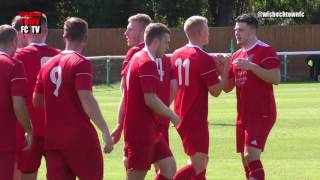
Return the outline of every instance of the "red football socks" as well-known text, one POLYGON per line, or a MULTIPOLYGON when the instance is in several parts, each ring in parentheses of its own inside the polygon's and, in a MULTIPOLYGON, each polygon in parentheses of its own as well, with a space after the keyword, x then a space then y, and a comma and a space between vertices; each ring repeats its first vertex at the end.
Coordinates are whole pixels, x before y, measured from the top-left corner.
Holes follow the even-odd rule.
POLYGON ((255 178, 255 180, 265 180, 265 176, 263 166, 260 160, 255 160, 257 161, 253 161, 249 163, 248 163, 250 171, 249 179, 250 180, 250 178, 255 178))
POLYGON ((196 173, 192 166, 190 165, 188 165, 180 169, 176 172, 176 174, 173 179, 176 180, 191 180, 196 174, 196 173))
POLYGON ((155 180, 171 180, 166 177, 158 173, 156 177, 155 176, 155 180))
POLYGON ((206 170, 203 170, 203 171, 195 176, 193 180, 206 180, 206 170))

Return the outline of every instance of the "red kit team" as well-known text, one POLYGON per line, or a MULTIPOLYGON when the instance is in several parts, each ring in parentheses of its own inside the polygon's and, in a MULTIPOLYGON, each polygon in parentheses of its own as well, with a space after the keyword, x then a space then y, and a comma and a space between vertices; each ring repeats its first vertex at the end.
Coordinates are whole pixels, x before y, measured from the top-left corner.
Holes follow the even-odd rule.
POLYGON ((156 173, 154 180, 205 180, 209 154, 208 95, 218 97, 222 91, 229 92, 236 88, 237 106, 236 131, 236 147, 241 156, 246 180, 265 180, 265 173, 260 156, 264 149, 270 132, 276 120, 276 106, 272 85, 280 83, 280 61, 272 47, 257 38, 258 19, 252 14, 243 14, 236 18, 234 29, 236 41, 240 48, 228 58, 223 56, 211 56, 203 49, 209 42, 208 20, 201 16, 192 16, 184 22, 184 31, 188 41, 185 45, 174 51, 171 58, 165 55, 169 48, 171 31, 162 23, 153 23, 147 14, 137 14, 129 18, 125 35, 129 49, 123 62, 121 73, 121 96, 118 112, 118 123, 115 129, 110 132, 93 93, 92 85, 93 75, 92 62, 81 54, 88 41, 88 23, 79 17, 70 17, 64 22, 63 31, 65 49, 61 51, 50 47, 45 43, 48 33, 47 18, 42 12, 41 21, 41 34, 20 34, 19 15, 14 18, 11 25, 0 25, 0 79, 1 87, 0 96, 1 100, 0 135, 0 180, 36 180, 42 157, 45 157, 48 180, 76 180, 102 180, 104 171, 102 151, 106 153, 112 152, 114 144, 118 143, 123 132, 124 140, 123 159, 127 180, 137 180, 144 179, 152 164, 156 173), (177 171, 175 159, 170 149, 169 132, 170 123, 175 127, 181 139, 185 153, 190 162, 177 171), (101 148, 96 128, 100 130, 105 145, 101 148), (172 111, 169 106, 174 103, 172 111))

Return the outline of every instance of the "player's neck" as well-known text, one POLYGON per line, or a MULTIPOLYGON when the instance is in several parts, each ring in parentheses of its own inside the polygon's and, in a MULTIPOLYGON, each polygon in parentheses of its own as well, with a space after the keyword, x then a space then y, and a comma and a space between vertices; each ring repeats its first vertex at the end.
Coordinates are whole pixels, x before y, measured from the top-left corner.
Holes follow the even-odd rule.
POLYGON ((257 41, 258 40, 257 37, 252 37, 254 38, 250 38, 246 43, 242 45, 242 48, 247 49, 251 48, 257 41))
POLYGON ((146 49, 147 47, 148 53, 150 53, 153 58, 156 58, 155 54, 156 55, 155 51, 156 53, 156 49, 151 46, 147 46, 146 49))
POLYGON ((195 40, 189 40, 189 44, 199 46, 201 48, 203 48, 204 44, 203 46, 203 43, 200 42, 195 40))
POLYGON ((36 44, 40 44, 45 43, 45 40, 41 39, 33 39, 29 41, 29 44, 33 44, 31 43, 36 44))
POLYGON ((6 53, 7 55, 12 56, 13 55, 13 51, 10 49, 6 47, 0 46, 0 52, 6 53))
POLYGON ((79 43, 66 43, 66 46, 65 50, 69 50, 74 51, 81 53, 83 49, 82 45, 79 43))

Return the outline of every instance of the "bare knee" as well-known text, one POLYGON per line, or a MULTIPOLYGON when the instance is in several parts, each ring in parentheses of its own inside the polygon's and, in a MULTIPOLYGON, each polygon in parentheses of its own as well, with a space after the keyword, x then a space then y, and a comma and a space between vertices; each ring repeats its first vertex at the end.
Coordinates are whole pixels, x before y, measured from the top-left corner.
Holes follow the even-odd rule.
POLYGON ((247 147, 249 146, 245 147, 243 157, 247 163, 257 160, 261 160, 260 159, 261 150, 257 148, 251 147, 247 147))
POLYGON ((127 170, 127 180, 144 180, 145 177, 147 173, 147 171, 141 171, 131 170, 127 170))
POLYGON ((159 170, 161 175, 166 177, 170 179, 172 179, 175 174, 177 169, 176 168, 176 163, 174 157, 171 156, 171 157, 166 158, 156 162, 156 166, 158 166, 159 170))
POLYGON ((196 173, 197 174, 201 173, 203 171, 207 168, 208 160, 208 155, 203 153, 196 153, 190 157, 192 167, 193 167, 196 173))

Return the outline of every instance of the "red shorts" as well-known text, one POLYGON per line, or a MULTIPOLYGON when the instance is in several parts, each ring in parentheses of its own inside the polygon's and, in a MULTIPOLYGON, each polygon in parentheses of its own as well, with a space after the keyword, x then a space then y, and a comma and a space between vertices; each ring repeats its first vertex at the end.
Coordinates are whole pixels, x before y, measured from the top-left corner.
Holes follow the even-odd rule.
POLYGON ((261 149, 261 151, 263 151, 269 134, 274 124, 274 122, 268 121, 260 121, 257 123, 248 123, 247 125, 241 124, 237 124, 236 127, 236 136, 237 152, 244 152, 244 146, 249 146, 261 149))
POLYGON ((82 180, 103 180, 103 160, 102 153, 100 147, 88 145, 83 144, 82 148, 77 149, 59 150, 47 150, 46 153, 47 177, 48 180, 56 180, 60 179, 69 180, 75 180, 75 176, 82 180))
POLYGON ((129 170, 143 170, 141 171, 149 170, 151 166, 151 164, 155 162, 163 159, 172 156, 172 153, 168 145, 163 136, 160 136, 159 140, 156 142, 151 144, 141 143, 129 143, 125 142, 124 149, 124 154, 127 159, 127 165, 126 169, 129 170))
POLYGON ((199 131, 195 132, 195 131, 193 132, 191 131, 187 133, 180 133, 182 132, 178 130, 180 136, 182 140, 185 153, 189 156, 193 155, 194 153, 199 152, 203 153, 208 154, 209 148, 209 134, 208 127, 207 129, 203 129, 199 131))
POLYGON ((25 146, 25 138, 19 138, 17 139, 17 143, 18 151, 16 152, 16 156, 17 166, 20 171, 24 173, 33 173, 37 171, 41 164, 41 159, 45 152, 44 149, 44 137, 34 137, 33 143, 32 145, 32 149, 27 151, 23 151, 23 149, 25 146))
POLYGON ((168 132, 169 128, 169 124, 165 125, 164 124, 161 124, 157 125, 157 127, 158 133, 159 131, 162 135, 164 139, 167 143, 169 146, 169 134, 168 132))
POLYGON ((12 180, 13 178, 14 167, 15 159, 15 153, 13 152, 0 152, 0 179, 3 180, 12 180))

